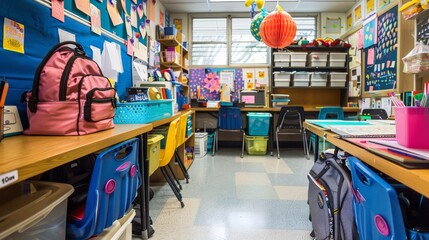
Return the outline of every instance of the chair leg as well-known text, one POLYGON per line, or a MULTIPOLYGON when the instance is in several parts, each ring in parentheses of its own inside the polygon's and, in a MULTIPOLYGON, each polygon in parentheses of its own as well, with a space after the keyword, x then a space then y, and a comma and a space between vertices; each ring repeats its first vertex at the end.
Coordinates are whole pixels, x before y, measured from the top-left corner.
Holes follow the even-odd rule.
POLYGON ((181 189, 182 191, 182 187, 180 183, 180 182, 177 177, 170 164, 167 165, 171 173, 180 190, 179 189, 179 193, 181 189))
POLYGON ((275 133, 276 137, 277 154, 277 158, 280 159, 279 144, 278 131, 276 131, 276 135, 275 133))
POLYGON ((212 146, 212 156, 214 156, 216 150, 217 144, 217 131, 216 129, 213 133, 213 140, 211 148, 212 146))
POLYGON ((306 130, 304 128, 303 131, 303 143, 304 153, 306 156, 307 160, 310 160, 309 153, 309 148, 307 138, 306 130))
POLYGON ((161 171, 170 187, 178 200, 180 203, 182 208, 184 207, 184 203, 183 203, 181 194, 178 192, 174 183, 171 179, 165 167, 161 167, 161 171))
POLYGON ((245 157, 244 156, 244 152, 245 142, 245 134, 243 130, 242 137, 242 147, 241 158, 245 157))
POLYGON ((178 154, 177 149, 175 152, 175 159, 178 164, 180 168, 182 173, 184 176, 186 180, 186 183, 190 183, 189 182, 190 177, 188 172, 184 164, 181 160, 179 155, 178 154))
POLYGON ((180 194, 181 190, 181 188, 180 188, 176 185, 177 179, 173 178, 170 173, 171 171, 172 173, 171 168, 167 167, 164 167, 164 171, 166 172, 169 179, 173 184, 174 187, 179 194, 180 194), (168 170, 169 168, 170 170, 170 171, 168 170))

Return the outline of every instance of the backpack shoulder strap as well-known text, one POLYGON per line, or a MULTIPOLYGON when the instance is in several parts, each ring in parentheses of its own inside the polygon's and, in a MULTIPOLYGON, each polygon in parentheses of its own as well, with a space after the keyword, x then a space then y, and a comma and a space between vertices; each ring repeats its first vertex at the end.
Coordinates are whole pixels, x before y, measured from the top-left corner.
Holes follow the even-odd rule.
POLYGON ((45 56, 42 61, 39 65, 36 71, 33 83, 33 89, 32 87, 31 95, 28 102, 28 107, 31 112, 35 112, 37 111, 37 107, 39 88, 40 75, 42 70, 44 66, 53 54, 59 49, 63 46, 68 45, 74 45, 76 46, 75 50, 78 51, 84 52, 84 51, 83 47, 79 44, 73 41, 66 41, 58 44, 51 48, 51 49, 45 56))

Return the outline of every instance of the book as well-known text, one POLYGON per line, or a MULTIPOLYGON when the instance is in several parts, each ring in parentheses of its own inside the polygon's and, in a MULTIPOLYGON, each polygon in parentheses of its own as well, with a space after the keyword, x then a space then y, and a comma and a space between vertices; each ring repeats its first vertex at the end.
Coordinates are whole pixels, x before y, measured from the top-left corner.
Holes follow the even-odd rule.
POLYGON ((396 125, 348 125, 346 126, 331 126, 330 130, 338 134, 342 138, 394 138, 396 135, 396 125))

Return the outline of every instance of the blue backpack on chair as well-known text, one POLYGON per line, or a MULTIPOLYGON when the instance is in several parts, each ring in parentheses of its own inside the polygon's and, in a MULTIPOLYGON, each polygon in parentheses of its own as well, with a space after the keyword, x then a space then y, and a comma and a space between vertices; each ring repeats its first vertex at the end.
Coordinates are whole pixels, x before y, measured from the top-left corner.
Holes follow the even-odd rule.
POLYGON ((99 153, 96 159, 89 186, 87 198, 85 203, 69 212, 69 218, 67 224, 67 239, 87 239, 92 236, 100 234, 106 228, 110 227, 114 221, 121 218, 131 209, 133 200, 136 196, 138 188, 142 182, 139 171, 138 162, 138 155, 139 139, 132 139, 111 147, 99 153))

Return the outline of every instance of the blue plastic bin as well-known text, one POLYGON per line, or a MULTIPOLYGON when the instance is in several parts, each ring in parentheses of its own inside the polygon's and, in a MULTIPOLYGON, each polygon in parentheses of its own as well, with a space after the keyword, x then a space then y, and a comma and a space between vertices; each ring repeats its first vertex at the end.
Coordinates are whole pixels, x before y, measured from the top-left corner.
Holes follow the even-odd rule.
POLYGON ((165 27, 164 30, 164 35, 176 36, 177 32, 177 29, 174 27, 165 27))
POLYGON ((271 114, 269 113, 250 112, 247 114, 248 130, 248 135, 253 136, 267 136, 269 132, 271 114))
POLYGON ((377 174, 355 157, 350 157, 348 160, 351 172, 353 186, 356 194, 353 200, 353 204, 356 224, 359 232, 360 239, 413 239, 418 240, 429 239, 429 233, 425 232, 420 232, 410 229, 406 229, 399 199, 397 193, 393 187, 377 174))

